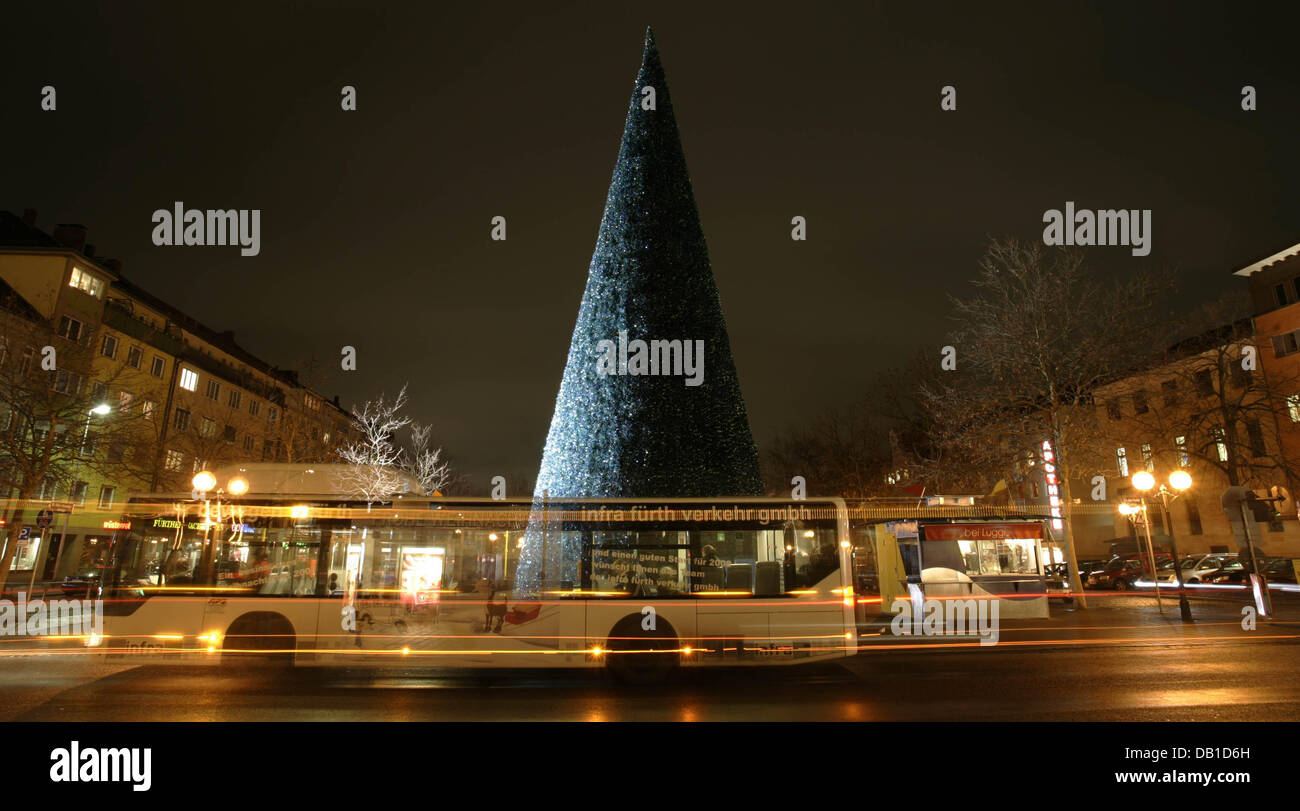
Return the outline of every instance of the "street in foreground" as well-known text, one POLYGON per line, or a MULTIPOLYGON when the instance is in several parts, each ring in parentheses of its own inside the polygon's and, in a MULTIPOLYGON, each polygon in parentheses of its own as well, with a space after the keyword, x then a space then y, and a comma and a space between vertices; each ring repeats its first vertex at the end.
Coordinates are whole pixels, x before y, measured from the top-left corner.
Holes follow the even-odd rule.
POLYGON ((593 672, 555 672, 326 669, 301 668, 291 671, 98 664, 73 658, 0 660, 0 719, 28 721, 395 721, 737 721, 1205 721, 1300 720, 1300 622, 1284 619, 1243 631, 1234 605, 1196 605, 1201 622, 1184 628, 1168 605, 1161 616, 1148 598, 1098 599, 1098 607, 1076 613, 1055 608, 1051 621, 1006 622, 998 645, 887 636, 871 639, 865 651, 839 664, 789 668, 699 670, 684 672, 667 684, 646 688, 621 687, 593 672))

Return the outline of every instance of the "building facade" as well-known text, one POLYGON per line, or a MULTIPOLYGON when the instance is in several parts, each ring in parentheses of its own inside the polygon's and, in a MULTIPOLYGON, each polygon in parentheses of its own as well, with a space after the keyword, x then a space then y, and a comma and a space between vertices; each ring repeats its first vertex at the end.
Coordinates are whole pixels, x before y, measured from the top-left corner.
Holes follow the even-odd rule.
POLYGON ((1238 552, 1240 542, 1221 503, 1225 489, 1244 485, 1277 508, 1274 520, 1250 521, 1252 539, 1267 556, 1300 557, 1300 523, 1288 483, 1294 471, 1285 447, 1285 396, 1258 361, 1272 353, 1255 338, 1253 324, 1248 320, 1225 326, 1172 347, 1163 365, 1116 380, 1096 390, 1092 429, 1076 434, 1088 438, 1089 447, 1073 449, 1078 475, 1070 480, 1071 503, 1066 506, 1044 453, 1029 453, 1006 484, 1008 501, 1048 509, 1059 503, 1069 509, 1078 560, 1107 559, 1112 553, 1145 547, 1146 527, 1118 510, 1122 504, 1137 502, 1145 496, 1132 485, 1132 475, 1144 470, 1166 489, 1168 503, 1154 490, 1145 495, 1153 545, 1169 550, 1175 538, 1179 553, 1238 552), (1194 484, 1183 493, 1168 486, 1173 471, 1188 472, 1194 484))
MULTIPOLYGON (((1184 356, 1151 371, 1120 380, 1097 391, 1098 418, 1111 462, 1105 475, 1105 522, 1089 521, 1090 535, 1079 543, 1100 554, 1107 543, 1144 539, 1145 529, 1118 511, 1119 504, 1144 497, 1132 484, 1132 475, 1145 470, 1167 491, 1168 513, 1163 499, 1155 492, 1145 494, 1153 543, 1168 548, 1173 535, 1180 553, 1237 552, 1242 539, 1235 535, 1222 502, 1224 491, 1233 486, 1245 486, 1262 498, 1289 496, 1286 486, 1290 474, 1274 414, 1274 406, 1262 370, 1243 368, 1242 360, 1259 348, 1248 335, 1248 323, 1234 339, 1197 352, 1198 346, 1185 347, 1184 356), (1169 486, 1169 476, 1176 470, 1190 474, 1193 486, 1181 493, 1169 486)), ((1288 497, 1272 502, 1278 511, 1275 520, 1249 522, 1252 539, 1267 556, 1300 556, 1300 529, 1294 502, 1288 497)))
MULTIPOLYGON (((92 573, 125 526, 120 511, 128 492, 186 492, 194 472, 244 461, 327 461, 352 429, 350 413, 300 381, 296 373, 276 367, 239 346, 231 332, 217 332, 124 277, 120 263, 96 255, 81 226, 60 226, 48 234, 35 227, 35 212, 20 217, 0 211, 0 279, 12 302, 6 323, 18 330, 24 314, 29 328, 50 330, 55 355, 79 359, 51 372, 54 387, 88 406, 80 451, 88 463, 73 465, 74 476, 42 483, 23 519, 30 541, 12 561, 12 579, 52 580, 69 574, 92 573), (35 511, 43 505, 56 513, 48 528, 33 525, 35 511)), ((38 360, 29 346, 25 361, 38 360)))
MULTIPOLYGON (((1256 333, 1259 337, 1259 360, 1261 369, 1276 391, 1279 434, 1283 453, 1291 460, 1300 460, 1300 243, 1234 271, 1235 275, 1245 278, 1249 290, 1256 333)), ((1293 494, 1297 483, 1294 479, 1286 484, 1293 494)))

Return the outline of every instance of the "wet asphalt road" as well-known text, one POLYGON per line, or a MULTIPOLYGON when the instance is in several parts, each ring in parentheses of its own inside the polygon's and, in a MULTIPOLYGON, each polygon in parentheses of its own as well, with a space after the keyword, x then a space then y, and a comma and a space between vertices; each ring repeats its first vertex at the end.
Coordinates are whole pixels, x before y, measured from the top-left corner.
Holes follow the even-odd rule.
POLYGON ((884 644, 832 665, 684 671, 668 684, 635 688, 616 685, 595 671, 461 671, 298 668, 290 671, 154 665, 138 666, 99 664, 76 658, 0 658, 0 720, 39 721, 406 721, 1111 721, 1300 720, 1300 624, 1288 622, 1247 634, 1227 623, 1205 623, 1192 631, 1147 625, 1089 628, 1072 633, 1056 627, 1003 636, 1003 645, 905 646, 884 644))

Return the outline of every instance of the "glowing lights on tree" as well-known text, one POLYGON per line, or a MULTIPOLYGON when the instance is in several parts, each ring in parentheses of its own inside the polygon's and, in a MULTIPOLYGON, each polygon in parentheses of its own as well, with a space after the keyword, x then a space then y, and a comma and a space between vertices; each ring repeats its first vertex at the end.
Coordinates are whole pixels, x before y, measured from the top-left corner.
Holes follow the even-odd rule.
POLYGON ((550 501, 568 498, 757 496, 763 492, 758 456, 752 435, 663 68, 652 36, 648 31, 641 66, 626 117, 624 132, 534 490, 534 505, 514 581, 517 594, 536 592, 579 577, 581 547, 577 533, 548 533, 544 517, 550 501), (707 348, 708 366, 700 385, 686 385, 671 376, 603 375, 598 368, 599 346, 625 333, 639 340, 692 340, 707 348), (655 105, 647 109, 641 102, 644 88, 655 90, 655 105))

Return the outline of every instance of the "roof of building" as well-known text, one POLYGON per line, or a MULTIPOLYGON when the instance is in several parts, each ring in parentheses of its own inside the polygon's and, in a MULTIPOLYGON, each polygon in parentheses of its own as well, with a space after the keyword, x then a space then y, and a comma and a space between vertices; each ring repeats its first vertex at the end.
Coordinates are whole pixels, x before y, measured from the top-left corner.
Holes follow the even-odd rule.
MULTIPOLYGON (((288 386, 300 388, 310 388, 301 384, 296 371, 278 368, 250 352, 236 342, 232 331, 216 331, 179 308, 161 299, 125 277, 116 260, 98 259, 63 243, 9 211, 0 211, 0 248, 28 248, 74 252, 100 265, 108 264, 116 277, 111 283, 111 287, 155 310, 183 329, 195 335, 205 342, 254 369, 288 386)), ((30 309, 31 305, 0 280, 0 301, 8 301, 4 291, 10 292, 30 309)), ((350 416, 349 412, 330 399, 322 396, 321 400, 342 414, 350 416)), ((39 317, 39 312, 32 309, 39 317)))
POLYGON ((27 224, 22 218, 8 211, 0 211, 0 246, 7 247, 17 247, 67 249, 64 245, 38 228, 27 224))
POLYGON ((280 369, 251 353, 236 342, 232 331, 220 332, 209 327, 177 307, 161 299, 120 274, 118 279, 112 283, 112 287, 162 314, 170 321, 240 361, 287 384, 298 385, 295 373, 280 369))
POLYGON ((1234 275, 1245 276, 1250 276, 1259 271, 1278 262, 1296 255, 1300 254, 1300 243, 1291 246, 1239 269, 1234 271, 1234 275))
POLYGON ((1181 339, 1166 350, 1167 354, 1173 358, 1179 358, 1199 354, 1210 350, 1240 342, 1254 336, 1255 332, 1253 319, 1247 316, 1206 330, 1200 333, 1181 339))

